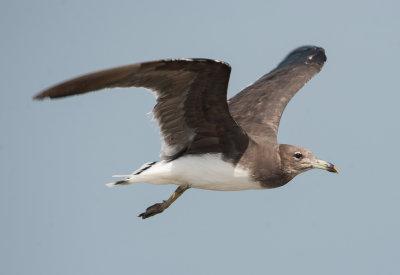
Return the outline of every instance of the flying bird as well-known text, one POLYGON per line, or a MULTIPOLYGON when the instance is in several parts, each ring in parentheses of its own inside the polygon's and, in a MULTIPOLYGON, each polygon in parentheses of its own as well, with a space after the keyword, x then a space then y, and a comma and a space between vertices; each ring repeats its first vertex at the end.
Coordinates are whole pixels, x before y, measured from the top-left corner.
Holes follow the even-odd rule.
POLYGON ((292 51, 277 67, 227 101, 227 90, 231 68, 229 64, 217 60, 203 59, 168 59, 141 63, 113 68, 81 76, 52 87, 36 95, 33 99, 57 98, 81 94, 106 88, 143 87, 152 91, 158 100, 152 112, 159 126, 162 139, 161 161, 145 163, 141 168, 120 180, 107 185, 112 186, 143 182, 159 185, 174 184, 178 186, 174 193, 166 200, 148 207, 145 212, 138 216, 144 219, 162 212, 189 188, 227 191, 232 190, 267 189, 283 186, 299 174, 314 168, 318 168, 337 173, 337 169, 333 164, 316 158, 310 150, 297 146, 278 143, 277 137, 280 120, 283 112, 289 101, 304 84, 320 71, 326 60, 325 49, 315 46, 303 46, 292 51))

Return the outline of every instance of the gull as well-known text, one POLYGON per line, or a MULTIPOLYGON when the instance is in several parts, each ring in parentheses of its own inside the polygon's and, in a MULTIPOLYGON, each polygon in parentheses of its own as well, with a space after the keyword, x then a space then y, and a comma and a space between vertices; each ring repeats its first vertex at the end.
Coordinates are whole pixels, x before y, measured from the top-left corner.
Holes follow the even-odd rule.
POLYGON ((57 98, 81 94, 106 88, 143 87, 153 92, 157 101, 152 113, 159 126, 162 140, 161 160, 147 163, 123 179, 107 185, 114 186, 143 182, 159 185, 174 184, 178 186, 174 193, 166 200, 148 207, 139 217, 144 219, 160 213, 166 209, 189 188, 226 191, 256 189, 267 189, 280 187, 292 180, 296 175, 315 168, 337 173, 337 169, 333 164, 316 158, 310 150, 297 146, 278 143, 277 137, 280 120, 286 105, 301 87, 320 71, 326 60, 324 48, 313 46, 301 46, 290 53, 276 67, 227 101, 227 91, 231 68, 229 64, 216 60, 196 58, 192 59, 167 59, 141 63, 113 68, 84 75, 54 86, 36 95, 33 99, 57 98))

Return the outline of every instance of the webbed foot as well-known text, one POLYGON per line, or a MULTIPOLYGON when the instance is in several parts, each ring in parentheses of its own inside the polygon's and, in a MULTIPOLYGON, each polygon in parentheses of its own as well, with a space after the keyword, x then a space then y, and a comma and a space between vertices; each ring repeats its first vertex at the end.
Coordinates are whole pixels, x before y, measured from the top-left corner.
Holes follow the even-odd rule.
POLYGON ((165 204, 166 201, 162 202, 164 203, 157 203, 147 208, 145 212, 140 214, 138 217, 142 217, 140 218, 145 219, 147 218, 163 212, 166 209, 165 204))
POLYGON ((166 200, 161 203, 157 203, 147 208, 145 212, 140 214, 138 217, 142 217, 140 218, 145 219, 147 218, 163 212, 166 209, 180 196, 188 189, 190 188, 189 185, 184 185, 178 187, 168 200, 166 200))

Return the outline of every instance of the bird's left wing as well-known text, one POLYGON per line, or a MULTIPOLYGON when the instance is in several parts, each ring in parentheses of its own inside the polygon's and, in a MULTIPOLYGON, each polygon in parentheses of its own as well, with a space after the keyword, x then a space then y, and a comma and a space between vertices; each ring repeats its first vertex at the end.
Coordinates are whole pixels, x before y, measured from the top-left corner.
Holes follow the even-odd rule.
POLYGON ((56 98, 85 93, 106 88, 125 87, 143 87, 154 91, 157 98, 157 103, 153 110, 153 114, 159 125, 163 141, 162 155, 164 159, 171 160, 183 154, 221 153, 227 158, 233 161, 237 161, 248 144, 248 138, 245 132, 238 126, 229 113, 226 96, 230 72, 230 66, 223 62, 206 59, 168 59, 129 65, 101 71, 85 75, 65 82, 50 88, 36 95, 33 99, 56 98))

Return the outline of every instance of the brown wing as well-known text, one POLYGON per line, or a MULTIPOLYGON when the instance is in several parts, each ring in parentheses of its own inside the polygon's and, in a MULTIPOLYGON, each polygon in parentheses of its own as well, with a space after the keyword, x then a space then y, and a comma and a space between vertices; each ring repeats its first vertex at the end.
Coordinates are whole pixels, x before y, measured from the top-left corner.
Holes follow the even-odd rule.
POLYGON ((254 83, 243 90, 228 101, 230 111, 236 122, 251 136, 256 136, 269 139, 276 143, 279 124, 283 111, 290 100, 302 86, 316 74, 320 71, 326 60, 324 49, 313 46, 305 46, 297 49, 292 52, 271 72, 263 76, 254 83))
POLYGON ((124 87, 142 87, 147 88, 155 92, 157 99, 157 103, 153 110, 154 117, 158 122, 163 140, 162 157, 168 160, 176 158, 183 154, 216 153, 222 153, 224 157, 233 161, 237 161, 247 146, 248 138, 244 131, 238 126, 229 113, 226 97, 230 71, 230 66, 222 62, 204 59, 170 59, 136 64, 119 67, 89 74, 73 79, 50 88, 35 96, 34 99, 55 98, 80 94, 105 88, 124 87))

